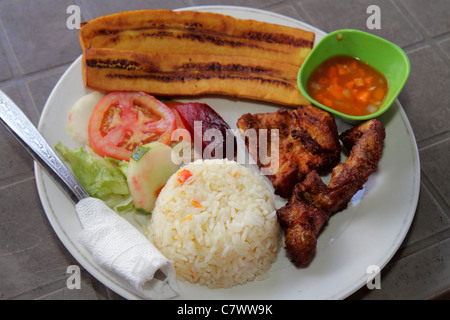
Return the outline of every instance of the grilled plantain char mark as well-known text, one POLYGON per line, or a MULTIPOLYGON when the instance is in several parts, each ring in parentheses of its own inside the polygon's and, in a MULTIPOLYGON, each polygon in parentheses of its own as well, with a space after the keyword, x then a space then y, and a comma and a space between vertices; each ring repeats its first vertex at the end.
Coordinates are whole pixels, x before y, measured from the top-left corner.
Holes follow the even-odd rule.
POLYGON ((174 65, 173 69, 178 71, 164 71, 159 69, 153 65, 147 66, 135 61, 123 59, 86 59, 86 66, 92 68, 133 71, 141 71, 146 74, 126 75, 117 75, 113 73, 110 74, 111 77, 136 78, 143 78, 162 79, 167 82, 178 81, 185 79, 211 79, 215 77, 220 78, 238 78, 252 80, 269 81, 290 87, 293 87, 292 79, 287 79, 279 78, 278 70, 257 65, 245 65, 234 63, 223 64, 216 61, 203 63, 189 63, 178 66, 174 65))
POLYGON ((106 47, 114 47, 120 39, 125 40, 126 38, 136 40, 167 39, 187 40, 202 43, 207 43, 219 46, 242 47, 246 47, 264 49, 264 43, 284 45, 295 47, 313 48, 313 41, 308 40, 282 34, 268 33, 253 31, 237 35, 230 36, 224 33, 221 34, 205 31, 199 28, 185 31, 185 28, 175 27, 168 30, 166 26, 162 25, 161 26, 152 28, 126 29, 120 30, 100 29, 93 32, 92 37, 91 46, 97 40, 107 43, 106 47), (245 41, 243 40, 253 40, 253 42, 245 41))

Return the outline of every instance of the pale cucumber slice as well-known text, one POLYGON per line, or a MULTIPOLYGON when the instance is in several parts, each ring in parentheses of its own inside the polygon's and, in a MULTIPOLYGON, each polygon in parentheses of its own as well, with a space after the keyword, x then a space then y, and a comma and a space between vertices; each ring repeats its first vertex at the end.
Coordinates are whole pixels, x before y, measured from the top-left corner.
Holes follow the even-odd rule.
POLYGON ((180 166, 174 163, 171 158, 172 148, 160 142, 152 142, 138 147, 131 156, 127 174, 127 180, 132 199, 135 207, 140 212, 149 215, 154 208, 157 197, 159 193, 166 183, 170 176, 176 172, 180 166))

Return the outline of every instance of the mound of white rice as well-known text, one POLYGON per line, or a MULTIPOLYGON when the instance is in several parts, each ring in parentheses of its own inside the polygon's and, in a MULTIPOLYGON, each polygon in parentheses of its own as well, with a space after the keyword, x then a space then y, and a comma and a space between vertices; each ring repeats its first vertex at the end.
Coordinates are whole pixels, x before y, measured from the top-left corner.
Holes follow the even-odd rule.
POLYGON ((226 160, 199 160, 183 167, 171 177, 159 195, 149 223, 149 238, 166 257, 174 262, 178 279, 202 284, 212 288, 226 288, 252 280, 267 277, 267 272, 279 251, 280 235, 272 191, 260 175, 241 165, 226 160), (187 169, 193 175, 182 184, 179 172, 187 169))

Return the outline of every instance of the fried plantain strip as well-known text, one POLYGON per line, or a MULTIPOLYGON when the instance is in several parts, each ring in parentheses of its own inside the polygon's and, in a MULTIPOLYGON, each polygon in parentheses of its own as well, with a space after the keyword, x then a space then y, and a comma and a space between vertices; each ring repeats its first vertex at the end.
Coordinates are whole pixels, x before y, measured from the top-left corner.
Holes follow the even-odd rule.
POLYGON ((236 56, 208 55, 196 54, 187 55, 175 53, 140 52, 103 48, 85 49, 82 62, 83 78, 87 88, 100 91, 143 91, 154 95, 187 96, 206 94, 220 94, 243 98, 262 100, 285 105, 293 105, 304 104, 308 102, 301 94, 296 85, 297 67, 281 62, 274 66, 273 62, 265 59, 236 56))
POLYGON ((190 54, 221 55, 230 55, 270 59, 300 66, 312 48, 315 35, 311 32, 299 29, 252 20, 246 20, 220 14, 204 12, 160 10, 139 10, 119 13, 101 17, 92 20, 84 24, 80 31, 79 36, 82 49, 91 48, 112 48, 124 50, 133 50, 139 52, 157 51, 161 53, 171 53, 176 52, 190 54))

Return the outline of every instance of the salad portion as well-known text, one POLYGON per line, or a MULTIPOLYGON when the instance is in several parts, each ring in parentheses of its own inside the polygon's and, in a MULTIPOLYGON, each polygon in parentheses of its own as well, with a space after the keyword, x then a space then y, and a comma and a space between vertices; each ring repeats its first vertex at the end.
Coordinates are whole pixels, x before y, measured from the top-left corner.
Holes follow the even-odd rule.
POLYGON ((98 92, 93 92, 81 98, 69 111, 68 118, 67 133, 80 147, 71 149, 59 142, 55 145, 55 149, 70 165, 75 176, 92 197, 99 198, 119 214, 130 212, 145 215, 151 214, 157 197, 171 175, 178 170, 186 157, 189 158, 184 162, 190 162, 194 154, 199 154, 210 147, 212 156, 217 150, 221 155, 225 153, 224 137, 230 127, 210 106, 200 103, 191 103, 185 104, 174 100, 161 101, 150 95, 142 92, 113 92, 106 95, 98 92), (201 139, 207 130, 214 130, 220 135, 206 141, 201 139), (200 135, 200 146, 195 151, 194 142, 196 135, 200 135), (201 131, 197 131, 199 119, 205 119, 200 124, 201 131))

